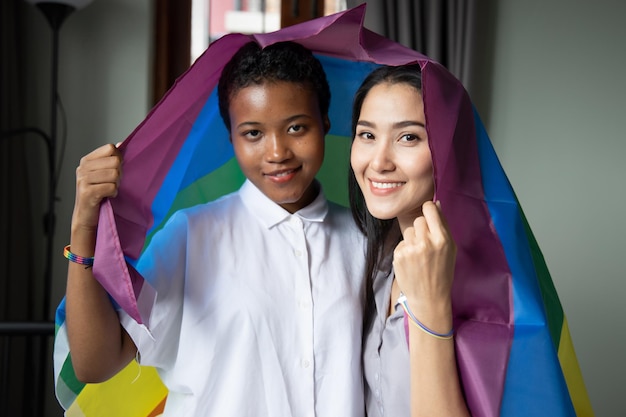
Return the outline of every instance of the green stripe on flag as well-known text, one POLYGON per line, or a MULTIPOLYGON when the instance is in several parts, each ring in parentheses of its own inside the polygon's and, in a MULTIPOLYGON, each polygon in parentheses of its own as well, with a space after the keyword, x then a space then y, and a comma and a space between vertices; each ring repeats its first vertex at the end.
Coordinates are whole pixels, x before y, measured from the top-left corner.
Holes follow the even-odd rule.
POLYGON ((525 215, 518 202, 525 229, 528 239, 534 266, 536 271, 544 306, 546 311, 548 324, 552 340, 557 351, 561 340, 561 332, 563 327, 564 313, 555 287, 552 280, 545 260, 525 215))
POLYGON ((177 211, 181 209, 212 201, 222 196, 237 190, 244 182, 245 178, 239 167, 234 157, 223 165, 210 173, 192 183, 184 189, 178 192, 167 214, 160 225, 152 229, 150 234, 145 237, 144 250, 150 242, 155 233, 162 228, 170 217, 177 211))
POLYGON ((60 373, 60 378, 64 383, 70 391, 77 395, 81 392, 85 385, 77 379, 75 374, 73 368, 71 360, 71 354, 67 356, 60 373))

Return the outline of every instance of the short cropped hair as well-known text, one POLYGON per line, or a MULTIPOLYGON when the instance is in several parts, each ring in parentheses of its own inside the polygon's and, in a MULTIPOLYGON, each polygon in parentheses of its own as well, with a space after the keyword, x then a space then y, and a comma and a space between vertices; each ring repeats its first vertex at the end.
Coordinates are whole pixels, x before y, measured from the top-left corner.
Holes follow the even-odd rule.
POLYGON ((316 93, 320 112, 323 117, 328 115, 330 103, 330 88, 322 65, 309 49, 295 42, 280 42, 262 48, 255 42, 249 42, 240 48, 226 65, 223 70, 218 85, 218 94, 220 114, 228 130, 230 131, 230 122, 229 107, 232 97, 240 90, 251 85, 258 85, 268 82, 290 82, 302 85, 316 93))

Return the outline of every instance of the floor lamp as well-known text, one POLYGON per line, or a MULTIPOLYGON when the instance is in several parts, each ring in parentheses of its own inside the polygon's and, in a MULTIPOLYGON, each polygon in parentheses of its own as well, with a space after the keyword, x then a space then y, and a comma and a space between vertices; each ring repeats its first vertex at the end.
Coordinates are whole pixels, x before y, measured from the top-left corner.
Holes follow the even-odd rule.
MULTIPOLYGON (((66 18, 75 11, 88 5, 93 0, 58 0, 54 1, 26 0, 30 3, 35 5, 45 16, 52 30, 51 73, 50 118, 50 127, 47 138, 49 177, 49 191, 47 205, 47 210, 44 221, 45 225, 44 229, 47 237, 43 285, 43 310, 47 320, 51 305, 52 271, 53 248, 56 219, 55 209, 57 185, 57 135, 58 103, 58 73, 59 51, 59 31, 66 18)), ((40 371, 37 383, 37 397, 34 402, 34 415, 39 416, 43 415, 43 408, 45 388, 45 372, 47 368, 48 356, 46 339, 42 338, 40 353, 40 371)))
POLYGON ((57 134, 58 108, 58 72, 59 50, 59 30, 66 18, 73 12, 89 4, 93 0, 64 0, 56 1, 26 0, 38 7, 45 16, 52 30, 51 77, 50 129, 48 135, 48 162, 50 171, 48 205, 45 220, 45 231, 48 239, 44 277, 44 311, 46 315, 50 309, 50 299, 52 275, 52 253, 56 219, 55 211, 56 189, 57 134))

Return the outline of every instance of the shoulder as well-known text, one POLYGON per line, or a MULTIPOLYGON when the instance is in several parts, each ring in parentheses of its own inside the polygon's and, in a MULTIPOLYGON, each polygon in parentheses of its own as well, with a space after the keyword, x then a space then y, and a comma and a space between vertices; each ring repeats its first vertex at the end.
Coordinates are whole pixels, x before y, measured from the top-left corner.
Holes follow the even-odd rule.
POLYGON ((185 208, 179 210, 171 216, 171 221, 178 218, 178 221, 194 222, 202 220, 202 219, 218 217, 223 219, 225 214, 231 215, 235 214, 242 206, 242 202, 238 192, 234 192, 209 202, 185 208))
POLYGON ((240 199, 236 193, 231 193, 213 201, 185 208, 179 209, 172 213, 167 220, 154 227, 154 236, 163 239, 172 239, 173 236, 179 236, 179 239, 185 240, 189 237, 197 233, 210 233, 213 231, 218 232, 220 228, 228 228, 233 223, 239 223, 242 204, 240 199))
POLYGON ((328 207, 328 212, 327 219, 333 221, 339 221, 349 223, 345 226, 357 228, 357 227, 355 222, 350 211, 347 207, 343 206, 329 200, 327 201, 328 207))

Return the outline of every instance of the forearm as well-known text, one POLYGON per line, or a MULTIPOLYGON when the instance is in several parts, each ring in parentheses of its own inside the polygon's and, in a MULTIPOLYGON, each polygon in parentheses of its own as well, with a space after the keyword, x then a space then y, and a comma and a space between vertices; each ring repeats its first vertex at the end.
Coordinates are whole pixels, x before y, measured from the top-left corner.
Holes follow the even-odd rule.
MULTIPOLYGON (((447 339, 437 338, 424 332, 413 323, 409 323, 410 364, 411 374, 411 417, 426 416, 443 416, 450 417, 469 416, 459 381, 455 355, 454 338, 447 339)), ((446 333, 452 326, 451 314, 446 314, 432 320, 426 320, 429 328, 441 333, 446 333)))
MULTIPOLYGON (((121 326, 118 316, 105 290, 94 278, 92 269, 69 261, 66 294, 66 322, 73 366, 78 379, 84 382, 101 382, 113 376, 133 358, 136 349, 131 340, 121 326)), ((72 230, 70 246, 72 252, 83 257, 93 257, 95 246, 95 231, 72 230)))

